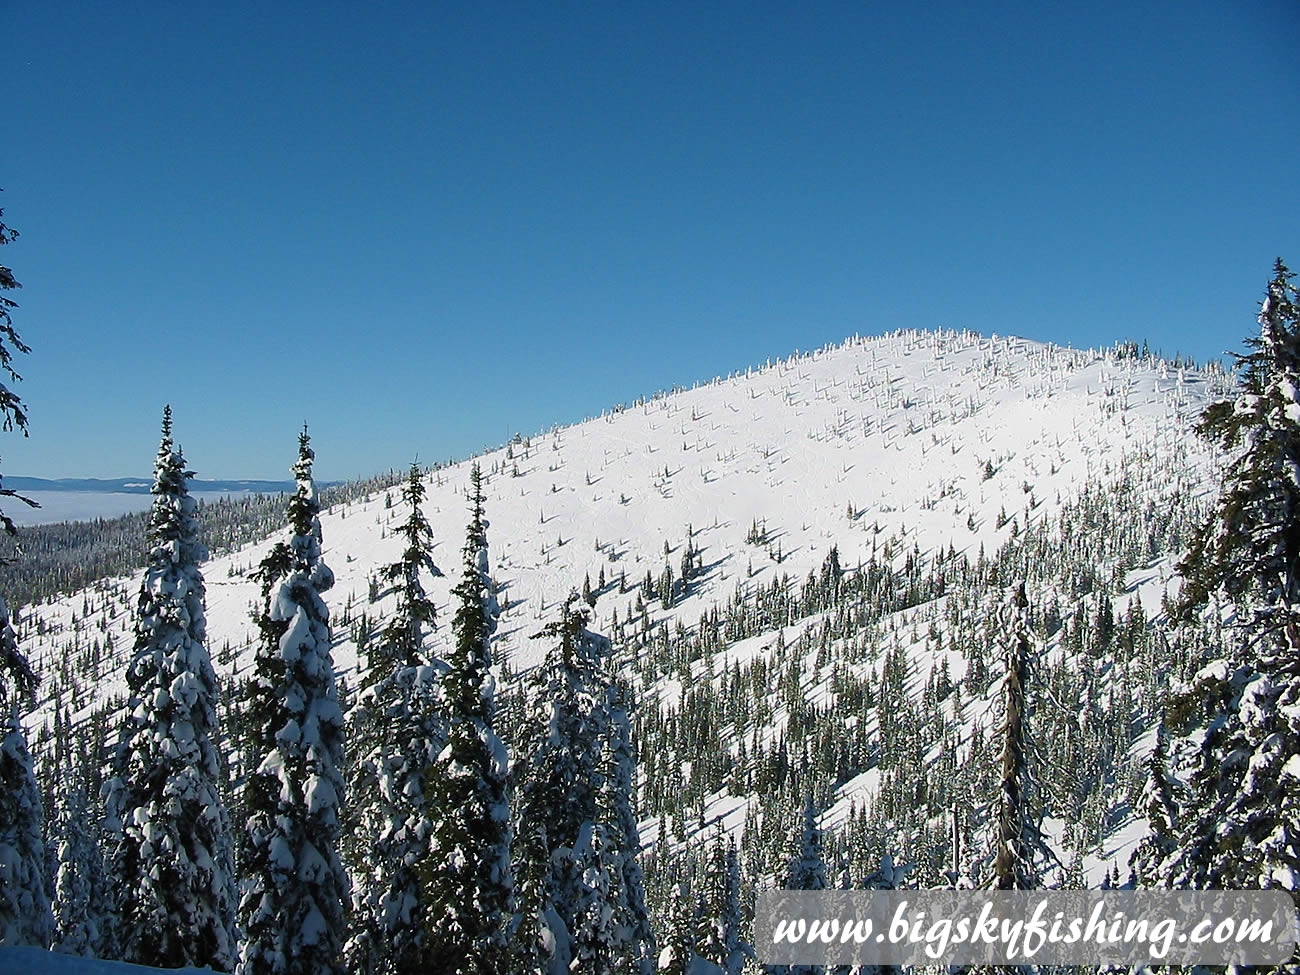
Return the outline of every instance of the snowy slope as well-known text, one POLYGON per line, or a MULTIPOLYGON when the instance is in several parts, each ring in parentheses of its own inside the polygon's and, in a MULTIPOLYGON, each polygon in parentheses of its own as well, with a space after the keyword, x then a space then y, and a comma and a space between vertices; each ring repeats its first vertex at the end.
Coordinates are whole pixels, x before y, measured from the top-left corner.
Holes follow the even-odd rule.
POLYGON ((166 971, 170 975, 197 975, 202 972, 210 973, 211 969, 162 969, 133 965, 121 962, 91 959, 51 952, 32 947, 0 946, 0 972, 18 975, 147 975, 166 971))
MULTIPOLYGON (((799 578, 820 565, 833 544, 845 567, 868 561, 886 538, 927 552, 952 546, 958 553, 994 552, 1013 532, 1053 515, 1087 483, 1121 470, 1131 457, 1169 467, 1172 489, 1205 495, 1212 489, 1211 463, 1189 429, 1202 408, 1230 388, 1225 374, 1177 370, 1163 362, 965 333, 911 332, 861 339, 619 408, 580 424, 548 431, 482 456, 492 567, 505 607, 496 651, 519 669, 539 659, 544 648, 531 639, 569 591, 603 572, 609 584, 598 602, 594 629, 629 615, 638 582, 678 562, 691 529, 707 570, 687 598, 667 612, 656 606, 651 616, 691 625, 711 606, 780 572, 799 578), (768 534, 766 547, 745 543, 755 522, 768 534), (629 591, 618 592, 619 574, 625 574, 629 591)), ((122 691, 136 580, 122 579, 23 613, 25 647, 46 678, 43 701, 27 721, 33 732, 52 723, 56 695, 74 720, 85 719, 95 702, 122 691), (112 638, 97 670, 82 659, 89 644, 112 638)), ((336 623, 335 664, 352 680, 358 662, 346 623, 362 612, 381 617, 391 607, 367 604, 375 567, 398 558, 400 541, 390 533, 404 517, 397 489, 323 513, 324 553, 338 580, 328 597, 336 623)), ((242 673, 250 666, 258 588, 248 577, 270 545, 269 540, 205 565, 210 643, 220 674, 242 673)), ((467 462, 431 473, 425 511, 438 541, 433 557, 448 574, 431 585, 443 622, 434 645, 449 639, 450 597, 466 523, 467 462)), ((1153 616, 1172 567, 1149 566, 1138 594, 1153 616)), ((763 650, 758 640, 730 649, 737 658, 763 650)), ((845 794, 873 789, 869 774, 845 794)), ((322 458, 331 449, 325 441, 313 444, 322 458)))

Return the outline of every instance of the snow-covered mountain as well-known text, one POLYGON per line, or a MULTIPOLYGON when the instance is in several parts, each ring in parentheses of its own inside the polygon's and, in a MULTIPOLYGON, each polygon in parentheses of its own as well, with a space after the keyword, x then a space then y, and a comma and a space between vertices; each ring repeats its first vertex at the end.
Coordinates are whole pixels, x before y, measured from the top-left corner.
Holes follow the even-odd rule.
MULTIPOLYGON (((542 657, 537 634, 572 588, 595 590, 593 628, 614 635, 637 620, 639 659, 620 658, 635 677, 642 706, 680 713, 697 687, 760 659, 805 654, 801 691, 814 716, 834 715, 828 733, 882 735, 878 706, 844 714, 846 673, 880 689, 891 648, 906 654, 906 692, 919 701, 931 675, 960 682, 971 664, 954 635, 963 625, 957 597, 940 595, 891 611, 865 636, 815 638, 828 612, 780 620, 724 645, 719 655, 669 668, 646 665, 645 646, 697 632, 701 619, 756 597, 784 575, 798 582, 822 569, 833 547, 844 570, 887 564, 901 572, 918 560, 941 577, 945 566, 974 565, 1018 541, 1041 556, 1058 540, 1063 565, 1036 565, 1030 601, 1052 604, 1053 626, 1044 626, 1043 660, 1069 657, 1070 621, 1092 620, 1097 589, 1054 581, 1083 534, 1130 531, 1111 514, 1120 507, 1183 520, 1215 488, 1214 462, 1190 428, 1206 404, 1227 394, 1233 380, 1217 367, 1202 372, 1125 350, 1079 351, 1012 338, 949 332, 906 332, 860 339, 624 405, 581 423, 533 434, 481 456, 492 570, 504 610, 496 643, 497 657, 519 672, 542 657), (678 578, 684 553, 696 553, 689 583, 668 600, 648 598, 667 570, 678 578), (1092 500, 1111 499, 1091 529, 1092 500)), ((26 720, 36 747, 48 764, 55 723, 87 724, 102 704, 123 693, 136 580, 124 578, 21 612, 23 646, 45 679, 39 704, 26 720)), ((399 556, 400 491, 396 488, 323 512, 324 554, 337 579, 330 596, 337 669, 355 686, 361 632, 392 608, 370 599, 376 569, 399 556)), ((220 675, 237 678, 251 666, 258 587, 249 575, 272 544, 270 539, 206 563, 209 641, 220 675)), ((1175 584, 1170 531, 1120 555, 1101 538, 1092 572, 1120 616, 1137 601, 1145 626, 1160 617, 1163 596, 1175 584)), ((438 542, 433 557, 447 573, 429 586, 443 610, 433 649, 449 638, 450 598, 467 518, 468 461, 431 472, 425 512, 438 542)), ((922 760, 940 770, 943 749, 969 757, 973 741, 993 723, 988 688, 972 687, 964 696, 926 704, 953 729, 943 742, 924 742, 922 760)), ((718 728, 722 750, 733 756, 776 743, 790 727, 792 708, 773 675, 768 702, 718 728)), ((842 828, 879 798, 885 765, 862 758, 833 789, 823 823, 842 828)), ((735 786, 716 788, 676 819, 687 838, 716 823, 738 831, 756 803, 735 786)), ((1093 879, 1122 858, 1142 824, 1119 798, 1081 864, 1093 879)), ((1089 687, 1114 684, 1122 672, 1094 659, 1089 687)), ((1137 728, 1133 755, 1120 754, 1115 767, 1137 763, 1144 738, 1137 728)), ((647 847, 657 841, 661 813, 642 824, 647 847)), ((1058 821, 1056 839, 1064 851, 1071 828, 1058 821)), ((285 438, 286 467, 293 456, 291 430, 285 438)), ((115 722, 100 716, 99 734, 115 722)), ((668 774, 654 765, 645 777, 668 774)))

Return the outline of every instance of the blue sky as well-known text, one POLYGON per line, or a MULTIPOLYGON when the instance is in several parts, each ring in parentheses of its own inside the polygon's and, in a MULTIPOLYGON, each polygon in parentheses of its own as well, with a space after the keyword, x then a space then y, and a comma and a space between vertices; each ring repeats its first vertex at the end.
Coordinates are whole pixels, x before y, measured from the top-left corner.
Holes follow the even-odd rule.
POLYGON ((10 2, 2 4, 6 35, 0 205, 21 239, 1 252, 23 286, 14 323, 34 350, 21 364, 32 437, 0 437, 0 471, 45 476, 121 476, 150 470, 162 404, 171 402, 188 460, 202 477, 285 477, 302 420, 311 421, 320 477, 343 478, 461 455, 643 395, 861 333, 947 325, 1086 346, 1133 338, 1202 358, 1242 347, 1276 255, 1300 269, 1297 178, 1300 9, 1290 0, 1143 2, 722 3, 224 4, 10 2))

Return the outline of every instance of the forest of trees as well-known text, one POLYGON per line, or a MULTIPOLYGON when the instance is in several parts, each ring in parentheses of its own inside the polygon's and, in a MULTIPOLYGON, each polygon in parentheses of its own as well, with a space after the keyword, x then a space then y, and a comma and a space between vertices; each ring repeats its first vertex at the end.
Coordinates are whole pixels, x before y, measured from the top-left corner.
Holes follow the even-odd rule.
MULTIPOLYGON (((492 653, 500 618, 480 467, 472 467, 460 565, 440 568, 423 510, 426 472, 413 465, 400 480, 402 555, 377 575, 375 599, 392 598, 396 611, 367 630, 358 687, 341 684, 331 654, 337 638, 308 430, 302 429, 281 537, 256 567, 258 640, 251 672, 222 684, 208 644, 203 571, 209 548, 264 534, 267 500, 199 508, 165 409, 149 514, 130 522, 142 543, 125 701, 109 702, 75 729, 61 716, 34 744, 60 774, 39 776, 21 719, 39 682, 0 601, 0 942, 165 967, 196 966, 249 975, 447 973, 726 973, 761 971, 750 929, 755 889, 983 887, 1002 890, 1084 886, 1083 861, 1125 807, 1139 809, 1151 828, 1130 863, 1112 864, 1106 884, 1142 888, 1282 889, 1296 894, 1300 869, 1300 296, 1278 260, 1233 400, 1210 406, 1197 429, 1224 457, 1222 491, 1211 506, 1188 496, 1189 473, 1142 451, 991 553, 924 552, 886 536, 863 564, 844 565, 835 546, 808 577, 742 587, 689 628, 652 622, 649 606, 680 602, 711 572, 703 543, 689 527, 657 577, 562 581, 541 664, 517 673, 492 653), (1123 592, 1127 571, 1181 553, 1180 585, 1155 619, 1123 592), (842 785, 872 769, 879 787, 834 830, 821 820, 842 785), (612 588, 635 593, 634 610, 594 633, 591 609, 612 588), (455 577, 451 620, 439 620, 425 584, 446 571, 455 577), (708 817, 727 797, 749 808, 740 841, 708 817), (965 669, 917 673, 909 647, 948 651, 965 669), (727 647, 769 635, 771 652, 728 663, 727 647), (995 718, 958 745, 964 720, 976 706, 995 718), (1138 764, 1127 757, 1155 725, 1155 748, 1138 764), (1043 835, 1048 817, 1064 825, 1054 848, 1043 835)), ((30 603, 88 582, 42 555, 40 573, 6 575, 30 603)), ((0 369, 25 350, 0 294, 0 369)), ((129 569, 118 547, 98 538, 87 573, 129 569)), ((779 543, 756 521, 747 544, 779 566, 779 543)), ((4 425, 26 429, 22 400, 0 384, 4 425)), ((18 285, 0 266, 0 288, 18 285)), ((70 687, 72 671, 47 675, 70 687)))

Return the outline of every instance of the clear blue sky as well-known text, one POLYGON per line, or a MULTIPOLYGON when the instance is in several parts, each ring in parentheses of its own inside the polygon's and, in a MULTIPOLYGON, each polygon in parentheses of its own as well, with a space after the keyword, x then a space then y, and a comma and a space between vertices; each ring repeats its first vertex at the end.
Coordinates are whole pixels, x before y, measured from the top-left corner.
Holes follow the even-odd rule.
POLYGON ((162 404, 171 402, 188 461, 204 477, 285 477, 301 421, 311 421, 321 477, 342 478, 464 454, 649 393, 860 333, 946 325, 1088 346, 1132 337, 1204 358, 1242 347, 1276 255, 1300 269, 1299 5, 1292 0, 1123 0, 1119 2, 743 3, 84 3, 6 0, 0 204, 22 238, 0 254, 23 284, 14 323, 34 350, 21 364, 32 438, 0 435, 0 471, 45 476, 121 476, 150 470, 162 404))

